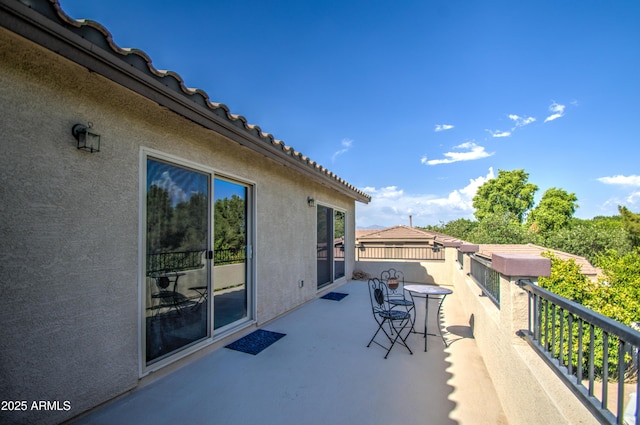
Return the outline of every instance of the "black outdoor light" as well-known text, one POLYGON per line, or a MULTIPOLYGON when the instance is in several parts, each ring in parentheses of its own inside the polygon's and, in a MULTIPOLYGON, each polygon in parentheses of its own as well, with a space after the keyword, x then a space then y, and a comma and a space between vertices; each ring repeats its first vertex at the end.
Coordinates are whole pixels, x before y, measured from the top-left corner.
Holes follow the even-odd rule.
POLYGON ((310 196, 308 196, 307 201, 309 207, 315 207, 315 199, 310 196))
POLYGON ((72 129, 72 133, 74 137, 77 141, 77 149, 80 149, 88 151, 91 153, 98 152, 100 151, 100 135, 93 130, 93 124, 89 121, 87 125, 79 124, 75 124, 72 129))

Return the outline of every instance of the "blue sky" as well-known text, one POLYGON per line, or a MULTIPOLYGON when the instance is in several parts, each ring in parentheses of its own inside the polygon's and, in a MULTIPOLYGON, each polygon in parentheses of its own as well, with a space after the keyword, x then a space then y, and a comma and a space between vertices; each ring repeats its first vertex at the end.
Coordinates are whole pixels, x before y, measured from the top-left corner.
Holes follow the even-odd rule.
POLYGON ((118 46, 142 49, 150 56, 156 68, 176 71, 189 87, 204 89, 214 102, 219 102, 372 196, 370 205, 357 204, 357 227, 407 225, 411 214, 414 225, 436 224, 459 218, 473 218, 471 200, 478 186, 502 170, 525 169, 531 182, 539 186, 536 202, 548 188, 555 187, 577 194, 580 218, 617 214, 618 204, 640 213, 640 146, 637 128, 640 92, 640 2, 635 0, 407 1, 187 1, 60 0, 62 8, 71 18, 95 20, 108 28, 118 46))
MULTIPOLYGON (((189 200, 193 194, 198 193, 204 194, 208 197, 209 189, 209 176, 206 174, 152 159, 148 159, 147 164, 147 188, 153 185, 160 187, 168 191, 173 206, 189 200)), ((246 191, 245 186, 226 180, 216 178, 214 182, 214 201, 220 199, 227 198, 231 198, 235 195, 242 199, 246 199, 246 191)))

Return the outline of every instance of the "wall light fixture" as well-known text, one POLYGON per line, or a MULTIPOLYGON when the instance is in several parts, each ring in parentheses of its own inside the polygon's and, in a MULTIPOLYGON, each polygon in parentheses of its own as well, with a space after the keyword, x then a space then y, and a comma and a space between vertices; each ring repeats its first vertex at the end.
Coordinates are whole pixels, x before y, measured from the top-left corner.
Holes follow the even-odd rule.
POLYGON ((100 151, 100 134, 99 134, 93 130, 93 124, 89 121, 87 125, 81 124, 75 124, 72 129, 72 133, 74 137, 77 141, 77 148, 88 151, 91 153, 98 152, 100 151))

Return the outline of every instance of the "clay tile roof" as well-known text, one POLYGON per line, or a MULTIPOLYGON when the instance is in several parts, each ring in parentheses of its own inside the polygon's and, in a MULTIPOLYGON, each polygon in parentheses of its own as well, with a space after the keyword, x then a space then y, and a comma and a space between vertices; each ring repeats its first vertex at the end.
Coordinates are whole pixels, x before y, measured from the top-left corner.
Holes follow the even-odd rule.
POLYGON ((586 258, 556 250, 555 250, 532 244, 480 244, 478 254, 487 258, 491 258, 493 254, 500 253, 505 254, 521 254, 540 255, 545 252, 551 252, 558 258, 564 260, 572 259, 580 266, 582 273, 588 276, 598 276, 602 273, 601 269, 593 266, 586 258))
POLYGON ((431 233, 417 228, 401 225, 380 230, 366 231, 357 231, 362 233, 357 233, 358 239, 362 240, 373 241, 377 240, 382 241, 421 241, 433 240, 435 236, 431 233))
MULTIPOLYGON (((39 30, 45 27, 54 44, 64 45, 64 49, 49 48, 76 61, 84 60, 93 64, 97 62, 108 65, 103 69, 102 65, 92 70, 99 73, 125 75, 136 81, 137 86, 146 85, 145 89, 137 89, 144 93, 154 92, 154 101, 158 92, 172 100, 167 105, 180 105, 173 111, 183 114, 188 111, 198 117, 198 122, 203 125, 222 124, 234 138, 238 142, 323 183, 361 202, 368 203, 371 197, 312 160, 265 132, 258 126, 250 123, 241 115, 232 114, 226 105, 211 100, 206 92, 200 89, 187 87, 181 76, 173 71, 159 70, 154 67, 150 57, 139 49, 123 48, 116 45, 110 32, 99 23, 89 20, 76 20, 65 14, 57 0, 31 0, 28 7, 18 1, 8 6, 13 14, 27 21, 39 30), (82 55, 70 53, 73 48, 81 51, 82 55), (33 16, 34 12, 41 16, 36 19, 24 18, 33 16)), ((30 28, 16 31, 29 37, 34 31, 30 28)), ((42 43, 38 37, 32 37, 34 41, 42 43)))

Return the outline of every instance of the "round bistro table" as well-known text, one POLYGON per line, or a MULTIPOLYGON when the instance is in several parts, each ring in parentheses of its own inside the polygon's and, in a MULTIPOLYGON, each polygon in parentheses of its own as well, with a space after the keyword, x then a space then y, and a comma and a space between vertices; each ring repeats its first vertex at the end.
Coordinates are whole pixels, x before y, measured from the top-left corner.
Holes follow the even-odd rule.
MULTIPOLYGON (((421 298, 425 298, 425 317, 424 326, 425 352, 427 351, 427 335, 431 335, 438 336, 435 334, 428 334, 427 328, 429 305, 429 299, 432 298, 440 300, 439 301, 437 312, 437 317, 439 317, 442 304, 446 296, 452 293, 451 289, 446 288, 434 285, 418 284, 404 285, 404 289, 410 292, 412 298, 416 297, 421 298)), ((439 332, 445 346, 447 345, 439 325, 438 327, 439 332)))

